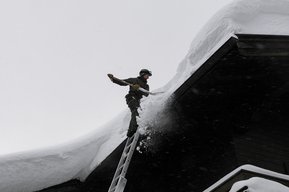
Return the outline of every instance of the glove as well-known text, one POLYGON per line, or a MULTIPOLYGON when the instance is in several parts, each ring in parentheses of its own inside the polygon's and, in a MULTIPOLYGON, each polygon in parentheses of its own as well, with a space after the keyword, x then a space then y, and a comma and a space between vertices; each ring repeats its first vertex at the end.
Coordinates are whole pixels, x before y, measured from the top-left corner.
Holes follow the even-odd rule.
POLYGON ((107 74, 107 75, 110 79, 112 81, 114 77, 112 74, 107 74))
POLYGON ((136 84, 135 84, 131 86, 134 90, 138 90, 140 87, 140 85, 136 84))

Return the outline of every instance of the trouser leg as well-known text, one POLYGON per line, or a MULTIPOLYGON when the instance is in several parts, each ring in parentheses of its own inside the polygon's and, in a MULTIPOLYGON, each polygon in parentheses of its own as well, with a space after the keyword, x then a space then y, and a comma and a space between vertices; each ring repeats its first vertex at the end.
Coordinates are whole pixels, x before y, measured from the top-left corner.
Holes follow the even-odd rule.
POLYGON ((138 111, 137 112, 139 105, 139 101, 135 100, 137 99, 132 99, 132 100, 128 102, 128 105, 131 111, 131 118, 128 131, 127 134, 128 137, 131 137, 136 131, 138 127, 137 120, 137 116, 139 116, 138 111))
POLYGON ((138 115, 137 108, 131 111, 131 118, 128 131, 127 136, 131 137, 136 131, 138 127, 137 120, 138 119, 136 119, 138 115))

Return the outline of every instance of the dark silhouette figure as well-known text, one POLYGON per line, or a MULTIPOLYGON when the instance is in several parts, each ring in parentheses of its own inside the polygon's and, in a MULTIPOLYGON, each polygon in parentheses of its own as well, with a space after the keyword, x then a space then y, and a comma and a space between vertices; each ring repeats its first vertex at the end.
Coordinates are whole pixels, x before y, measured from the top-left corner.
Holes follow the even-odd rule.
POLYGON ((150 70, 144 69, 143 69, 139 72, 139 76, 135 78, 130 78, 121 80, 115 77, 112 74, 108 74, 108 76, 112 82, 122 86, 130 86, 129 93, 125 96, 126 100, 126 102, 131 111, 131 119, 129 127, 127 134, 128 137, 131 137, 136 131, 138 126, 137 122, 136 117, 139 116, 138 109, 140 106, 140 101, 143 96, 147 96, 150 94, 140 91, 139 88, 142 88, 148 91, 149 91, 149 86, 147 83, 147 81, 152 74, 150 70))

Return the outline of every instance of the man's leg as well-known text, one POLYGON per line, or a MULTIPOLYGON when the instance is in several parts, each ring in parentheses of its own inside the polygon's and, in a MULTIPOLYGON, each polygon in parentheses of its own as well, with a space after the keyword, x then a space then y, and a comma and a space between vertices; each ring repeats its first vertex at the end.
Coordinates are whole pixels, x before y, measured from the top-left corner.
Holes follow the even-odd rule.
POLYGON ((132 111, 131 109, 131 120, 129 126, 128 133, 127 131, 127 136, 130 137, 136 132, 138 126, 136 116, 137 118, 138 114, 137 109, 133 109, 132 111))
POLYGON ((128 133, 127 131, 127 136, 130 137, 135 133, 138 127, 137 120, 137 116, 139 116, 137 109, 138 109, 139 105, 139 101, 135 100, 137 99, 132 99, 128 104, 129 107, 131 111, 131 120, 129 126, 128 133))

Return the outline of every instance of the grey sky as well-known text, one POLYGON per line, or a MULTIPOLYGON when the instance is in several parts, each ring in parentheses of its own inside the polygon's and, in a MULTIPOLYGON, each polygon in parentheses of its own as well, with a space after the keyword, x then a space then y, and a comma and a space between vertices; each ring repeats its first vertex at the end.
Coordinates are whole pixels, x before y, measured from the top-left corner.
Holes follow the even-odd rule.
POLYGON ((83 134, 104 124, 126 108, 124 97, 127 91, 127 87, 119 87, 113 84, 107 79, 106 74, 111 73, 120 78, 124 78, 137 76, 139 69, 144 68, 152 69, 153 75, 149 81, 151 89, 156 89, 166 84, 173 76, 180 61, 184 58, 195 35, 212 15, 231 0, 104 0, 100 1, 92 0, 36 0, 30 1, 12 0, 10 1, 0 1, 0 91, 0 115, 1 137, 0 148, 0 154, 5 152, 44 146, 58 143, 83 134))

